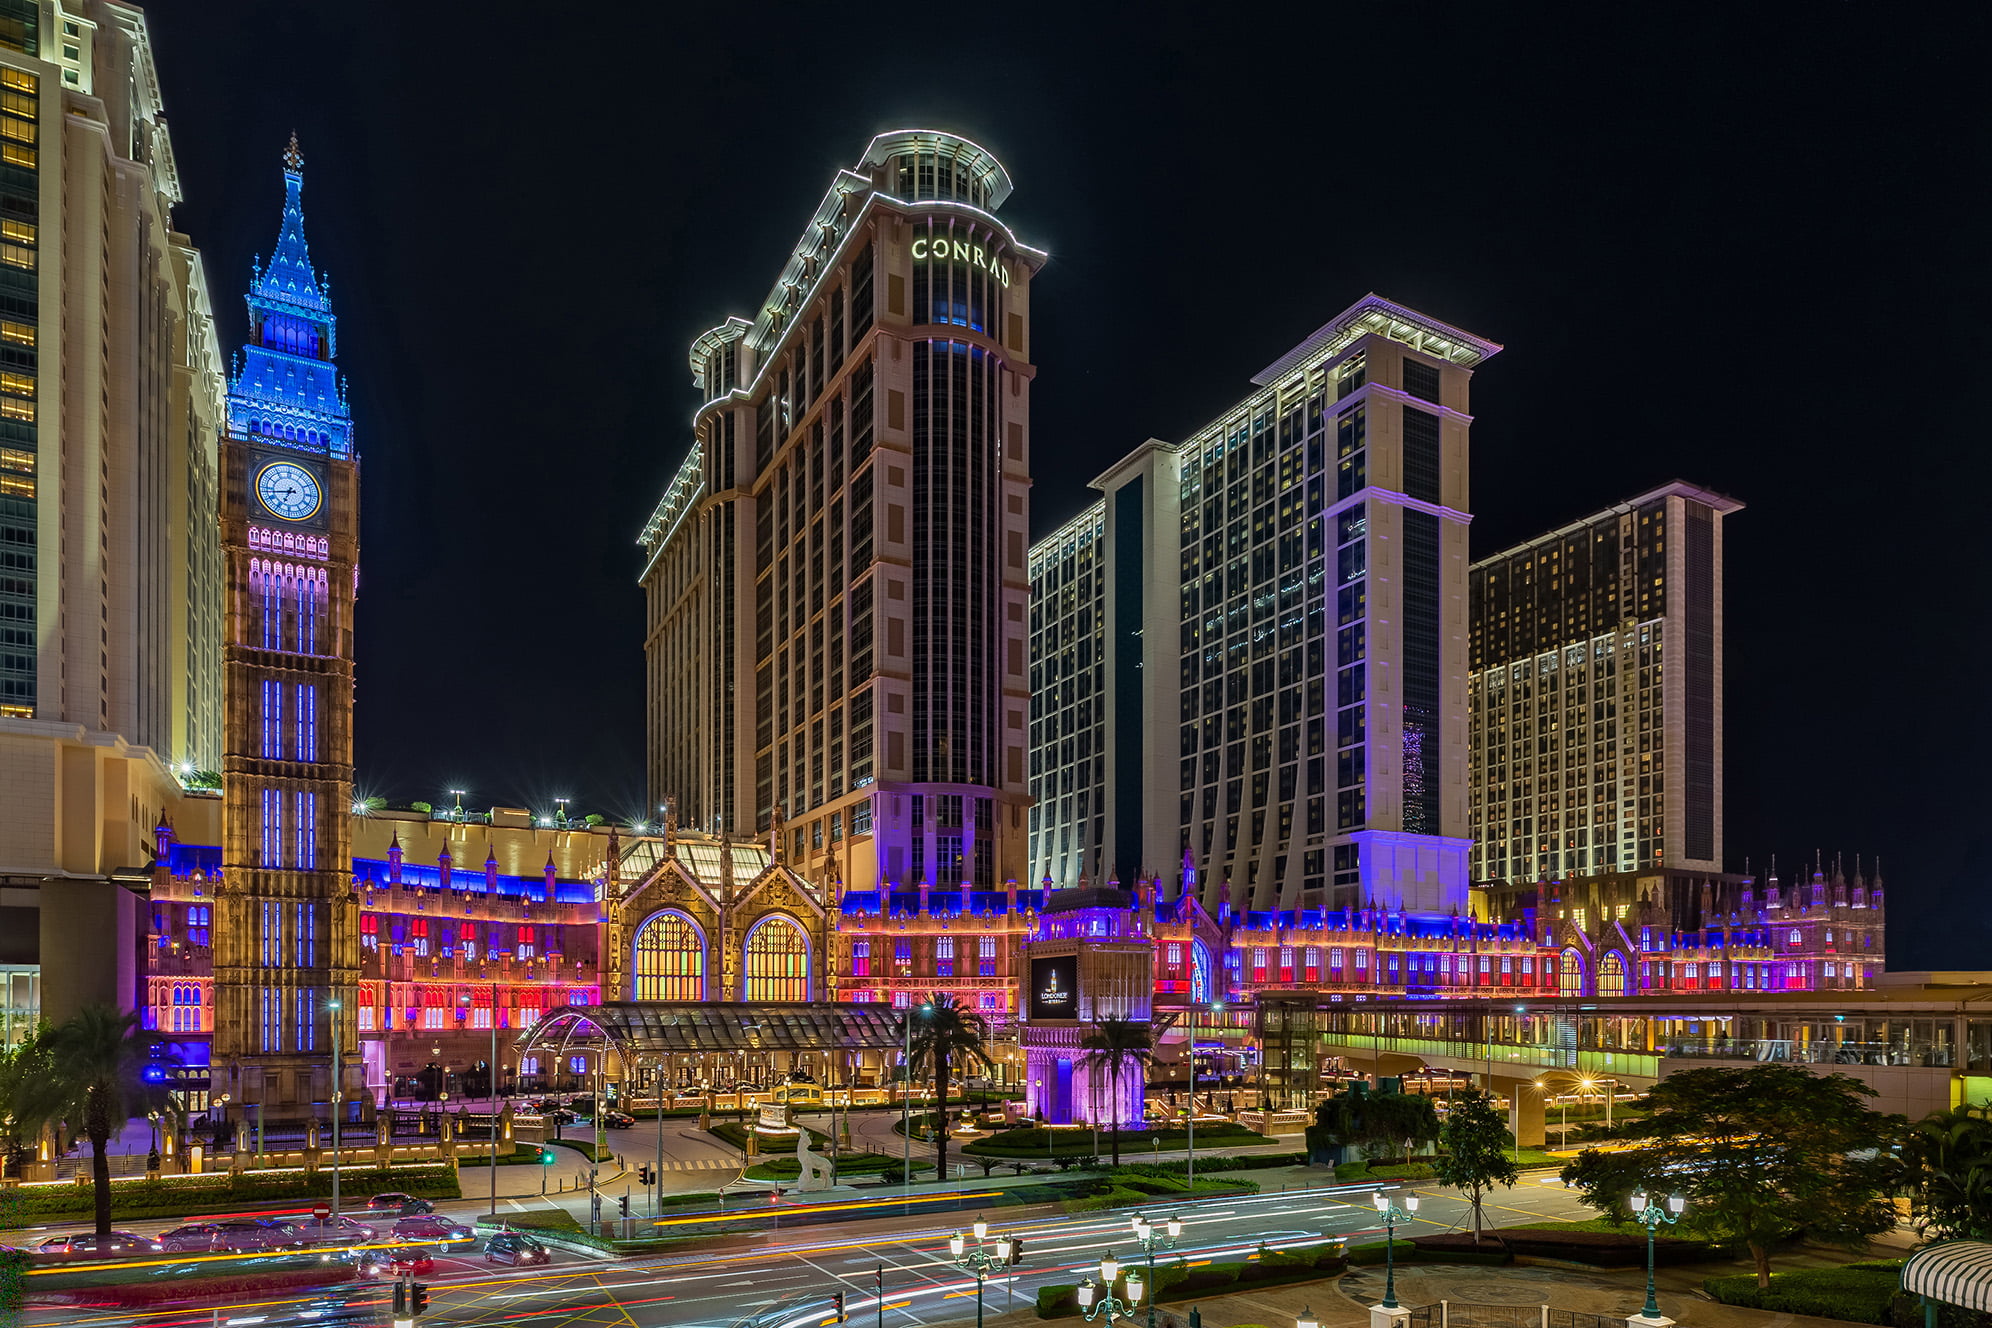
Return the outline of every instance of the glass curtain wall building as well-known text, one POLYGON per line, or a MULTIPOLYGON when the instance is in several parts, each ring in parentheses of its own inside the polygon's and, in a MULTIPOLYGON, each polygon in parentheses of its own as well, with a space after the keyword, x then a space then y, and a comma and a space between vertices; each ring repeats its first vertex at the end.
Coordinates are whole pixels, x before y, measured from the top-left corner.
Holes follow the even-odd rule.
POLYGON ((694 341, 690 367, 707 403, 695 414, 693 446, 644 532, 649 776, 654 799, 700 831, 771 833, 784 858, 817 889, 922 883, 988 887, 1024 869, 1029 402, 1029 287, 1045 255, 1021 243, 995 213, 1012 189, 1006 170, 987 150, 953 134, 912 129, 881 135, 833 182, 756 317, 731 319, 694 341))
POLYGON ((1475 880, 1535 880, 1660 868, 1722 870, 1722 559, 1724 519, 1743 507, 1738 501, 1677 480, 1474 563, 1471 572, 1471 816, 1475 880))
POLYGON ((1148 441, 1096 480, 1103 502, 1034 549, 1036 701, 1032 788, 1041 802, 1032 871, 1071 884, 1074 863, 1098 863, 1120 880, 1183 869, 1213 905, 1224 895, 1241 908, 1348 908, 1370 900, 1423 912, 1465 905, 1467 874, 1465 647, 1468 391, 1472 370, 1501 347, 1371 294, 1252 379, 1257 391, 1183 444, 1148 441), (1063 540, 1091 520, 1102 530, 1095 574, 1105 592, 1088 634, 1057 598, 1063 540), (1085 770, 1063 722, 1064 687, 1084 677, 1080 657, 1105 661, 1095 687, 1107 711, 1104 758, 1085 770))

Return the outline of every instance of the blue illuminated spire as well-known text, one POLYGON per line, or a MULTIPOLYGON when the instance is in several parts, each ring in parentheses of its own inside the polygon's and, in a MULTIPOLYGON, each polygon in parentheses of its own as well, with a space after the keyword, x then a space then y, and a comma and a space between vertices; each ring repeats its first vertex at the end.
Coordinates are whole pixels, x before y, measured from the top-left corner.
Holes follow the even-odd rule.
POLYGON ((294 133, 282 158, 286 193, 277 246, 268 262, 255 264, 246 300, 251 330, 228 395, 228 426, 232 437, 257 440, 268 445, 338 456, 352 455, 351 424, 342 380, 332 362, 336 352, 336 320, 331 311, 329 284, 313 269, 305 236, 301 200, 303 159, 294 133))
POLYGON ((304 229, 301 198, 303 160, 294 131, 283 157, 286 198, 277 245, 269 262, 256 276, 251 293, 265 300, 320 312, 329 312, 329 300, 311 264, 304 229))

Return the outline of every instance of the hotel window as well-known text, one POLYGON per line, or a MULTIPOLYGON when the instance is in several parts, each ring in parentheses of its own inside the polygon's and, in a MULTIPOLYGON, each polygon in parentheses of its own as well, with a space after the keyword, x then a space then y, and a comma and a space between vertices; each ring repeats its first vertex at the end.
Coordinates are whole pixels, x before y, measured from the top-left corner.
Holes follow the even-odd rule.
POLYGON ((940 977, 954 977, 955 939, 950 936, 944 936, 936 939, 935 946, 936 974, 940 977))
POLYGON ((283 799, 281 791, 274 789, 263 789, 262 794, 261 857, 260 866, 267 868, 280 868, 282 864, 282 817, 283 799))
POLYGON ((1265 981, 1268 958, 1268 952, 1266 948, 1261 947, 1252 949, 1252 961, 1253 979, 1256 983, 1265 981))
POLYGON ((532 959, 536 952, 534 927, 528 926, 519 926, 516 935, 516 956, 523 960, 532 959))
POLYGON ((1409 395, 1434 404, 1439 404, 1441 377, 1439 367, 1406 356, 1403 361, 1404 390, 1409 395))
POLYGON ((378 950, 378 915, 362 914, 359 920, 360 939, 363 948, 370 951, 378 950))
POLYGON ((1491 964, 1490 957, 1484 955, 1479 957, 1478 962, 1478 971, 1482 974, 1489 974, 1491 971, 1491 964))
POLYGON ((986 1013, 1003 1013, 1005 1009, 1005 995, 1000 992, 983 991, 979 995, 979 1008, 986 1013))
POLYGON ((282 904, 272 901, 265 901, 261 906, 260 914, 259 949, 261 966, 268 968, 279 968, 282 963, 282 904))
POLYGON ((1354 966, 1356 970, 1368 970, 1368 951, 1359 948, 1354 951, 1354 966))
POLYGON ((190 906, 187 912, 188 939, 190 944, 201 946, 209 945, 209 928, 211 924, 211 908, 207 905, 190 906))
POLYGON ((299 684, 295 686, 294 703, 295 744, 294 755, 298 761, 315 762, 318 758, 318 737, 316 721, 316 685, 299 684))
POLYGON ((895 966, 903 972, 910 970, 912 963, 912 944, 910 940, 904 939, 898 939, 893 942, 893 958, 895 966))
POLYGON ((315 1049, 315 1022, 316 1010, 315 989, 303 988, 297 992, 295 1009, 296 1037, 295 1049, 299 1051, 310 1051, 315 1049))
POLYGON ((309 903, 296 904, 294 939, 298 967, 312 967, 316 962, 316 906, 309 903))
POLYGON ((363 989, 358 994, 356 1016, 358 1030, 362 1032, 376 1031, 375 1024, 375 1012, 373 992, 363 989))
POLYGON ((410 930, 413 939, 415 954, 419 957, 427 957, 430 953, 430 948, 428 922, 427 918, 418 918, 411 921, 410 930))
POLYGON ((891 1007, 896 1010, 906 1010, 910 1008, 911 1002, 910 993, 903 991, 892 991, 891 996, 891 1007))
POLYGON ((1307 947, 1304 951, 1304 960, 1302 977, 1303 981, 1311 983, 1320 981, 1320 964, 1321 952, 1318 947, 1307 947))
POLYGON ((1294 979, 1294 951, 1292 947, 1281 947, 1279 953, 1279 981, 1283 983, 1291 983, 1294 979))
POLYGON ((260 990, 260 1050, 267 1052, 281 1051, 282 1015, 281 989, 263 986, 260 990))
POLYGON ((1331 947, 1330 952, 1330 969, 1338 971, 1344 967, 1344 950, 1340 947, 1331 947))
POLYGON ((294 828, 295 844, 294 866, 302 870, 311 870, 317 867, 316 822, 316 810, 317 798, 315 794, 299 792, 294 795, 295 824, 294 828))
POLYGON ((869 977, 871 973, 871 943, 867 940, 853 942, 852 951, 852 975, 856 977, 869 977))
POLYGON ((996 937, 986 935, 978 938, 978 977, 996 977, 998 956, 998 943, 996 937))
POLYGON ((282 708, 283 684, 277 680, 266 679, 261 682, 262 714, 262 758, 272 760, 282 759, 282 708))
POLYGON ((1180 942, 1172 942, 1167 944, 1166 951, 1166 962, 1172 969, 1180 966, 1182 962, 1182 946, 1180 942))

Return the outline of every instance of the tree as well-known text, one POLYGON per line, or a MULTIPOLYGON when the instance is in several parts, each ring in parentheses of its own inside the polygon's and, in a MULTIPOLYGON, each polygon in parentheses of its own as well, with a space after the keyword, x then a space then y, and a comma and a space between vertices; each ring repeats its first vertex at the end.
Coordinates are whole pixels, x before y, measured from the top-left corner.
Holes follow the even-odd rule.
POLYGON ((1112 1103, 1112 1118, 1109 1138, 1113 1165, 1118 1167, 1120 1163, 1122 1085, 1129 1067, 1138 1066, 1145 1070, 1153 1061, 1151 1026, 1145 1022, 1103 1018, 1095 1023, 1095 1030, 1080 1043, 1086 1054, 1082 1060, 1096 1075, 1104 1069, 1109 1080, 1112 1103))
MULTIPOLYGON (((930 1070, 934 1087, 935 1105, 945 1125, 947 1090, 953 1066, 958 1065, 970 1072, 978 1064, 986 1068, 991 1062, 984 1048, 988 1025, 981 1015, 959 1003, 951 993, 934 993, 914 1025, 908 1071, 909 1087, 915 1065, 930 1070)), ((944 1127, 936 1132, 938 1178, 946 1180, 948 1133, 944 1127)), ((907 1017, 912 1018, 915 1012, 908 1010, 907 1017)))
POLYGON ((1323 1102, 1316 1108, 1316 1126, 1333 1144, 1356 1149, 1370 1160, 1400 1149, 1407 1164, 1413 1147, 1437 1139, 1440 1127, 1434 1104, 1427 1096, 1396 1093, 1372 1094, 1359 1082, 1344 1093, 1323 1102))
POLYGON ((1931 1114, 1911 1126, 1903 1148, 1909 1171, 1912 1212, 1919 1234, 1940 1239, 1992 1240, 1992 1115, 1985 1107, 1967 1105, 1931 1114))
POLYGON ((139 1015, 107 1005, 88 1006, 50 1032, 48 1039, 50 1078, 60 1096, 61 1112, 74 1133, 89 1140, 92 1152, 97 1234, 106 1235, 111 1231, 110 1175, 106 1147, 130 1119, 166 1105, 166 1092, 144 1079, 152 1044, 138 1035, 139 1015))
POLYGON ((1687 1070, 1660 1081, 1648 1095, 1649 1116, 1619 1123, 1607 1136, 1631 1145, 1623 1152, 1588 1149, 1561 1174, 1591 1205, 1623 1218, 1630 1193, 1641 1188, 1658 1198, 1678 1192, 1688 1200, 1687 1221, 1701 1231, 1742 1239, 1752 1253, 1760 1289, 1769 1285, 1771 1246, 1799 1227, 1815 1239, 1856 1247, 1896 1222, 1890 1194, 1902 1171, 1891 1149, 1907 1127, 1902 1118, 1874 1112, 1864 1104, 1876 1091, 1845 1074, 1816 1075, 1795 1066, 1765 1065, 1746 1069, 1715 1067, 1687 1070))
POLYGON ((20 1043, 10 1048, 0 1048, 0 1178, 19 1178, 13 1169, 44 1128, 61 1114, 61 1102, 50 1070, 48 1049, 49 1031, 45 1022, 20 1043))
POLYGON ((1471 1092, 1455 1098, 1439 1133, 1442 1154, 1433 1161, 1434 1177, 1442 1184, 1465 1191, 1472 1203, 1475 1243, 1479 1244, 1483 1226, 1482 1198, 1497 1185, 1512 1189, 1518 1177, 1517 1165, 1507 1151, 1514 1139, 1496 1110, 1490 1094, 1471 1092))

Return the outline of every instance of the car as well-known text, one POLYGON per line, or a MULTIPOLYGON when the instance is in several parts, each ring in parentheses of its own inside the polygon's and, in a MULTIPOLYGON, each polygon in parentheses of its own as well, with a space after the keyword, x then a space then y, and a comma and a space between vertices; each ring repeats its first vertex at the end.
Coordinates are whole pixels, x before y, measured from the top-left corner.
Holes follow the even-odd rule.
POLYGON ((357 1251, 355 1259, 356 1270, 362 1277, 397 1277, 404 1274, 423 1276, 434 1273, 434 1261, 431 1253, 419 1247, 408 1245, 395 1245, 357 1251))
MULTIPOLYGON (((286 1313, 280 1312, 272 1316, 271 1322, 290 1322, 312 1325, 316 1328, 339 1324, 371 1325, 376 1322, 377 1306, 370 1295, 367 1299, 352 1302, 336 1297, 327 1297, 307 1302, 286 1313)), ((261 1320, 242 1319, 222 1321, 226 1323, 242 1324, 261 1320)))
POLYGON ((433 1213, 434 1203, 402 1192, 382 1192, 371 1197, 366 1206, 369 1213, 390 1213, 401 1216, 433 1213))
POLYGON ((374 1241, 377 1229, 341 1215, 338 1219, 312 1220, 295 1224, 302 1240, 309 1247, 334 1247, 358 1245, 374 1241))
POLYGON ((488 1262, 518 1266, 548 1264, 551 1260, 551 1253, 547 1246, 524 1232, 506 1229, 492 1236, 486 1245, 485 1256, 488 1262))
POLYGON ((624 1112, 612 1109, 603 1113, 602 1122, 607 1128, 624 1129, 633 1127, 636 1123, 635 1117, 624 1112))
POLYGON ((242 1253, 302 1247, 306 1242, 302 1231, 292 1223, 275 1219, 233 1219, 214 1223, 214 1241, 210 1248, 219 1251, 242 1253))
POLYGON ((37 1247, 36 1254, 48 1257, 86 1257, 115 1258, 159 1251, 159 1245, 151 1239, 129 1232, 114 1231, 102 1236, 94 1232, 73 1233, 50 1238, 37 1247))
POLYGON ((576 1112, 564 1106, 555 1106, 540 1113, 545 1118, 552 1119, 564 1124, 575 1123, 580 1117, 576 1112))
POLYGON ((392 1236, 397 1242, 413 1242, 432 1243, 445 1247, 475 1243, 475 1233, 471 1227, 444 1217, 433 1215, 420 1215, 401 1218, 394 1226, 392 1236))
POLYGON ((177 1253, 195 1253, 211 1251, 217 1248, 217 1223, 197 1223, 182 1226, 168 1231, 156 1239, 161 1251, 177 1253))

